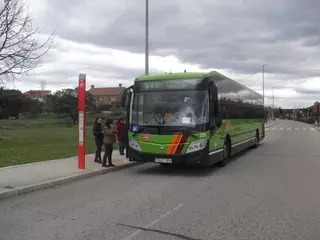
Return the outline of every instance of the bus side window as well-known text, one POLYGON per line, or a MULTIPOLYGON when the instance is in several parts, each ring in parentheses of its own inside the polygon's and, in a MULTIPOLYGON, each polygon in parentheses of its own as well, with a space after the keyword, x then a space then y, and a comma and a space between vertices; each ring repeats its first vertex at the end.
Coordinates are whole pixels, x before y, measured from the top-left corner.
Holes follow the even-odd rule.
POLYGON ((216 85, 214 83, 211 87, 212 91, 211 90, 212 96, 213 113, 214 117, 221 117, 220 114, 221 110, 220 112, 220 105, 219 101, 220 103, 218 96, 218 89, 216 85))

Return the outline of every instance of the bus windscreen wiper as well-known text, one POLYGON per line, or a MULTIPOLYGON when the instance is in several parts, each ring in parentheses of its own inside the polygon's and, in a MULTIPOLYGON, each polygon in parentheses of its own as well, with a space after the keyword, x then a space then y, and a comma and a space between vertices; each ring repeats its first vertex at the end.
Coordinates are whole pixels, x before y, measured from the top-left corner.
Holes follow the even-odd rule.
POLYGON ((196 137, 198 136, 194 134, 196 134, 199 132, 192 130, 188 130, 190 129, 186 128, 183 130, 183 134, 187 136, 191 136, 196 137))
POLYGON ((160 128, 163 126, 160 125, 148 125, 144 126, 140 128, 138 128, 138 130, 133 133, 133 137, 134 136, 137 134, 142 132, 148 128, 154 128, 158 129, 158 132, 160 132, 160 128))

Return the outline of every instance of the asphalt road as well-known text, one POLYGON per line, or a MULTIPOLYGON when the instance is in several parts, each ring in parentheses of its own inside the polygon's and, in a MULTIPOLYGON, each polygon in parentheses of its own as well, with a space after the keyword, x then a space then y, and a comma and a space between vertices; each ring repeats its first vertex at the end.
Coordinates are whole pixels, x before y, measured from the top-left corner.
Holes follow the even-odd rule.
POLYGON ((320 239, 320 132, 310 129, 309 125, 291 121, 278 120, 278 122, 267 130, 267 137, 257 149, 250 150, 236 157, 224 168, 199 168, 167 169, 151 164, 141 165, 63 186, 10 199, 0 202, 0 239, 13 240, 23 239, 30 240, 82 240, 86 239, 95 240, 117 239, 121 240, 176 239, 195 240, 224 239, 246 239, 298 240, 320 239))

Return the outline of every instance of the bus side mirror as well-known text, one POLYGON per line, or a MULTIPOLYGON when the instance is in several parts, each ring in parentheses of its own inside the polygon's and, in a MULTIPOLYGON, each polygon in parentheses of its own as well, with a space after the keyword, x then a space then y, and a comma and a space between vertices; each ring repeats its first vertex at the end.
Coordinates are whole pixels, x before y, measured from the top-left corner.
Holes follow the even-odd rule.
POLYGON ((125 107, 126 103, 127 95, 127 90, 124 90, 121 95, 121 99, 120 103, 121 107, 125 107))
POLYGON ((219 117, 215 119, 216 126, 219 128, 222 126, 222 118, 219 117))
POLYGON ((213 83, 211 83, 210 86, 210 90, 212 105, 214 106, 213 111, 214 111, 213 114, 215 117, 219 115, 219 107, 218 100, 219 102, 218 97, 218 90, 217 86, 213 83))
POLYGON ((129 100, 130 102, 131 96, 131 92, 132 94, 133 89, 133 85, 131 86, 130 87, 123 90, 121 94, 120 105, 120 106, 124 108, 127 104, 127 100, 129 100), (131 89, 132 91, 130 91, 131 89))

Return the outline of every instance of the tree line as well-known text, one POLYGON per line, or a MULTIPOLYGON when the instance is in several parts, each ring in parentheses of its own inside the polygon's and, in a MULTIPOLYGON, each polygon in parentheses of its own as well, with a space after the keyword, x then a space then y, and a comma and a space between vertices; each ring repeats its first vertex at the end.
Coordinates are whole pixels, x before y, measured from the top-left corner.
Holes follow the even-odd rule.
MULTIPOLYGON (((67 117, 71 118, 73 123, 76 123, 78 118, 78 94, 77 89, 66 89, 60 90, 52 94, 48 95, 44 97, 43 102, 37 99, 33 99, 28 96, 24 95, 21 91, 17 90, 0 88, 0 119, 8 119, 12 118, 16 119, 23 118, 34 118, 38 117, 42 114, 49 113, 54 113, 61 117, 67 117)), ((86 107, 88 111, 98 111, 100 110, 96 107, 94 97, 87 91, 86 98, 86 107)))

